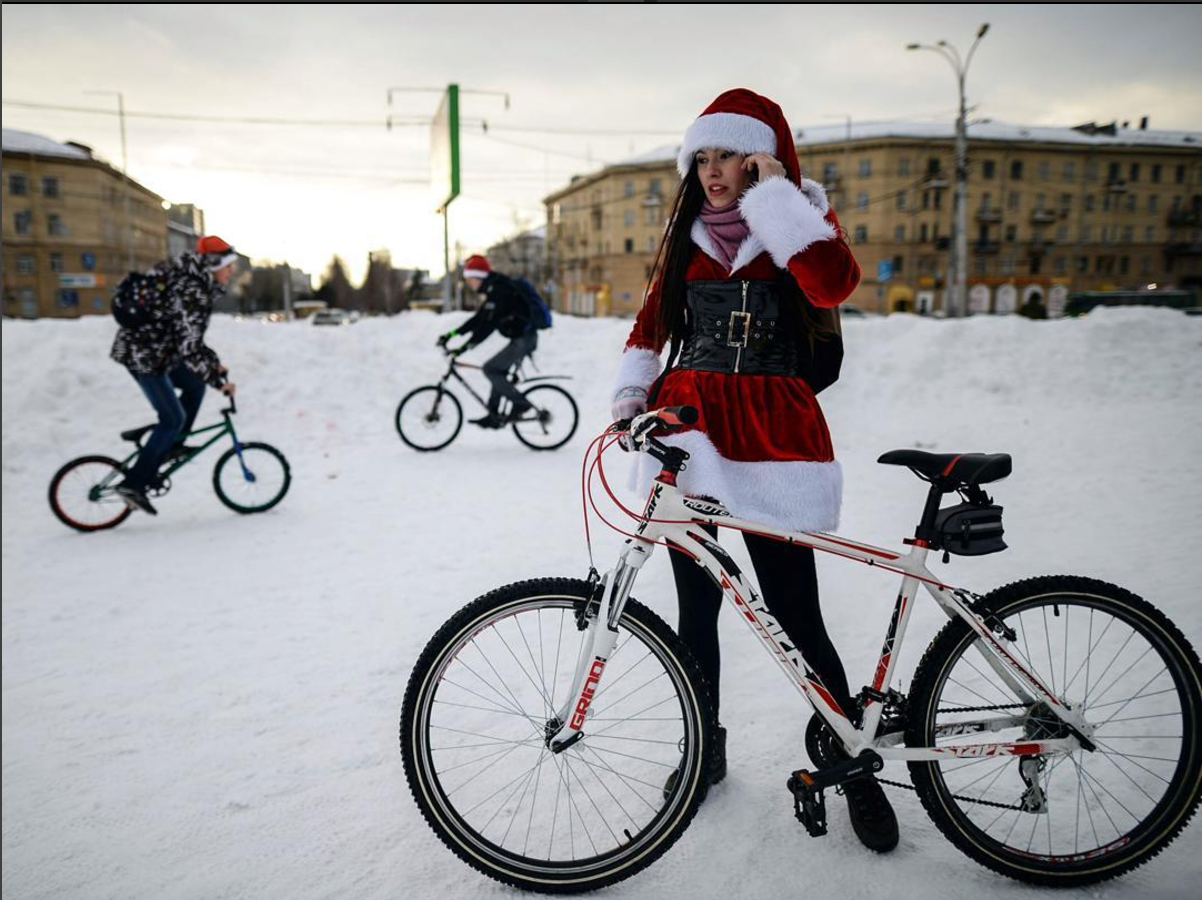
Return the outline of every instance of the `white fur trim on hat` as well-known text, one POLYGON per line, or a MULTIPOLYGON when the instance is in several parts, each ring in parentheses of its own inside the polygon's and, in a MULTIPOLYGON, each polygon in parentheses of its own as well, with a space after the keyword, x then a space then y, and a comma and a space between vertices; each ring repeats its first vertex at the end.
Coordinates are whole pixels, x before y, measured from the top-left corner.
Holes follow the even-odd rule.
POLYGON ((217 271, 238 261, 238 255, 233 252, 229 252, 222 255, 211 254, 207 264, 208 268, 212 271, 217 271))
POLYGON ((623 354, 613 384, 611 396, 615 398, 618 393, 627 387, 637 387, 646 392, 659 376, 662 369, 660 355, 651 349, 636 347, 628 347, 623 354))
POLYGON ((463 273, 463 278, 477 278, 484 279, 491 273, 487 270, 465 269, 463 273))
POLYGON ((698 117, 686 131, 678 157, 678 172, 683 179, 687 175, 692 165, 694 155, 698 150, 708 147, 718 147, 731 150, 746 155, 757 152, 776 153, 776 134, 769 125, 751 116, 732 113, 713 113, 698 117))
MULTIPOLYGON (((784 177, 772 177, 754 186, 744 193, 740 201, 740 212, 753 232, 763 242, 777 267, 785 268, 790 258, 816 242, 836 238, 836 229, 824 219, 825 209, 820 209, 812 200, 814 182, 801 189, 784 177)), ((826 199, 824 190, 819 197, 824 203, 826 199)))
MULTIPOLYGON (((665 444, 683 448, 691 455, 688 464, 678 477, 678 486, 684 494, 712 497, 722 502, 733 516, 792 531, 827 532, 838 529, 842 490, 842 470, 838 461, 732 461, 721 456, 705 433, 694 430, 658 438, 665 444)), ((632 487, 644 497, 662 466, 645 454, 641 455, 632 487)))

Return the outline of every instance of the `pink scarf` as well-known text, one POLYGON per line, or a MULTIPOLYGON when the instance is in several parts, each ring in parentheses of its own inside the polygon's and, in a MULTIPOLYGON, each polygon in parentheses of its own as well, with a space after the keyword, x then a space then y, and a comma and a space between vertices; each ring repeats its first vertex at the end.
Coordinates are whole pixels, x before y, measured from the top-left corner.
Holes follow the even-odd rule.
POLYGON ((743 240, 751 233, 749 227, 741 215, 738 201, 721 208, 714 207, 706 198, 698 217, 705 227, 721 261, 729 270, 743 240))

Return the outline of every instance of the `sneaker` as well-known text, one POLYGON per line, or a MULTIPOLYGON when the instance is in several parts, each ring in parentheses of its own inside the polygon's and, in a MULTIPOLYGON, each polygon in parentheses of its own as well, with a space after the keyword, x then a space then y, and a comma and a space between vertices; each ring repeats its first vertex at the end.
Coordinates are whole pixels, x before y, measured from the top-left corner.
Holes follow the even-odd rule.
MULTIPOLYGON (((726 776, 727 772, 726 749, 726 739, 727 733, 725 727, 719 726, 715 729, 714 740, 714 746, 707 778, 702 786, 702 801, 707 797, 709 787, 722 781, 726 776)), ((670 796, 679 775, 679 768, 670 773, 664 784, 663 792, 666 800, 670 796)))
POLYGON ((897 846, 899 838, 897 821, 892 807, 881 786, 874 777, 870 776, 842 784, 842 790, 848 802, 849 813, 853 829, 860 841, 868 848, 879 853, 889 852, 897 846))
POLYGON ((504 427, 507 423, 506 418, 496 413, 490 413, 482 417, 469 420, 470 423, 488 429, 499 429, 504 427))
POLYGON ((116 494, 122 498, 131 509, 137 509, 152 515, 157 515, 157 511, 150 502, 144 490, 128 484, 124 483, 116 486, 114 490, 116 494))

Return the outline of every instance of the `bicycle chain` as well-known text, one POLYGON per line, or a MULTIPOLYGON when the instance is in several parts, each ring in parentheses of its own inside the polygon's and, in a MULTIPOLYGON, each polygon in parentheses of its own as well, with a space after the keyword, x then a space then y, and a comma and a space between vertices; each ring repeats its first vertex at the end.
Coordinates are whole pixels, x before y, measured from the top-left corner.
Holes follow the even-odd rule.
MULTIPOLYGON (((1009 704, 1005 705, 999 705, 957 708, 953 710, 939 710, 936 712, 948 714, 962 712, 992 711, 1019 708, 1026 708, 1029 704, 1009 704)), ((1024 811, 1022 805, 1008 804, 952 794, 952 799, 970 802, 977 805, 1020 811, 1024 811)), ((916 791, 915 787, 910 784, 879 778, 875 779, 880 783, 909 790, 916 791)))

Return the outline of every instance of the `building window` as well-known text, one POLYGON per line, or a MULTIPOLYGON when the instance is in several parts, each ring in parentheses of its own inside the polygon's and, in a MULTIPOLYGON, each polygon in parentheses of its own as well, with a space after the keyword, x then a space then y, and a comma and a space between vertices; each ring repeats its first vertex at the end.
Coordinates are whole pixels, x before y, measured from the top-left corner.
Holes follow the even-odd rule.
POLYGON ((1056 237, 1057 241, 1062 243, 1067 241, 1069 237, 1069 225, 1061 225, 1057 227, 1056 237))
POLYGON ((892 271, 894 275, 899 275, 903 272, 904 257, 899 255, 893 257, 892 266, 892 271))
POLYGON ((922 196, 922 202, 921 207, 924 211, 930 208, 930 190, 924 190, 922 196))
POLYGON ((838 167, 836 162, 823 162, 823 181, 826 183, 831 183, 838 179, 838 167))
POLYGON ((45 176, 42 179, 42 193, 45 198, 60 198, 59 187, 59 181, 57 177, 45 176))
POLYGON ((626 238, 624 241, 624 252, 629 254, 634 252, 634 242, 633 238, 626 238))
POLYGON ((1084 199, 1085 211, 1090 212, 1094 211, 1095 207, 1095 197, 1091 194, 1087 194, 1084 199))
POLYGON ((928 226, 925 222, 920 225, 919 238, 919 243, 926 243, 928 240, 928 226))
POLYGON ((905 232, 906 230, 905 225, 897 225, 895 228, 895 241, 900 243, 905 241, 905 232))
POLYGON ((1106 212, 1110 211, 1111 207, 1111 195, 1108 193, 1103 195, 1102 210, 1106 212))
POLYGON ((65 271, 63 253, 53 252, 50 255, 50 268, 52 272, 60 273, 65 271))
POLYGON ((910 176, 910 158, 903 158, 899 160, 898 167, 898 176, 910 176))
POLYGON ((896 196, 896 209, 904 211, 907 207, 907 192, 903 190, 898 192, 896 196))
POLYGON ((1108 165, 1107 183, 1112 184, 1118 182, 1120 179, 1120 164, 1117 162, 1113 162, 1108 165))
POLYGON ((660 220, 660 207, 657 205, 647 207, 645 215, 645 224, 650 225, 658 225, 660 220))
POLYGON ((1136 198, 1134 194, 1128 194, 1126 204, 1128 212, 1134 212, 1136 208, 1136 198))
POLYGON ((1023 174, 1023 164, 1021 160, 1015 160, 1011 162, 1010 169, 1010 178, 1013 180, 1022 180, 1023 174))
POLYGON ((1016 225, 1008 225, 1005 229, 1005 242, 1012 243, 1016 241, 1016 225))
POLYGON ((23 173, 11 173, 9 176, 9 192, 11 196, 25 196, 28 192, 28 185, 27 176, 23 173))
POLYGON ((36 270, 35 261, 35 257, 31 254, 21 254, 18 256, 17 271, 18 275, 34 275, 36 270))
POLYGON ((1155 230, 1154 226, 1147 226, 1145 232, 1145 242, 1149 243, 1153 243, 1155 239, 1155 230))
POLYGON ((654 253, 656 249, 656 238, 653 236, 649 236, 647 242, 647 252, 654 253))
POLYGON ((79 304, 79 294, 77 290, 69 289, 60 289, 56 291, 56 303, 58 307, 63 309, 78 308, 79 304))
POLYGON ((1158 195, 1150 195, 1148 198, 1148 213, 1156 213, 1158 210, 1158 195))
POLYGON ((31 211, 25 210, 14 212, 14 228, 17 235, 30 235, 32 228, 32 215, 31 211))
POLYGON ((1140 165, 1137 163, 1131 163, 1129 170, 1129 181, 1133 183, 1138 182, 1140 173, 1140 165))
POLYGON ((648 193, 654 196, 661 196, 662 191, 661 184, 661 179, 655 178, 657 179, 649 179, 648 193))
POLYGON ((1175 169, 1175 183, 1182 184, 1185 180, 1185 165, 1177 165, 1175 169))
POLYGON ((1123 241, 1126 243, 1132 243, 1134 240, 1134 226, 1125 226, 1123 230, 1123 241))
POLYGON ((1035 198, 1035 211, 1043 211, 1045 203, 1046 195, 1042 193, 1038 193, 1035 198))
POLYGON ((1039 161, 1037 169, 1037 177, 1039 181, 1046 181, 1050 180, 1050 163, 1046 161, 1039 161))
POLYGON ((1077 274, 1086 274, 1088 271, 1088 263, 1089 261, 1087 256, 1079 256, 1077 259, 1077 274))
POLYGON ((1014 191, 1010 191, 1007 200, 1007 207, 1011 212, 1019 209, 1021 198, 1020 192, 1014 191))
POLYGON ((1161 179, 1161 172, 1162 168, 1161 164, 1153 164, 1151 168, 1151 179, 1152 183, 1159 183, 1161 179))
POLYGON ((867 225, 856 225, 854 233, 854 239, 855 243, 865 243, 867 240, 867 225))
POLYGON ((1001 275, 1012 275, 1014 272, 1014 259, 1010 256, 1006 256, 1001 261, 1001 275))
POLYGON ((64 236, 68 234, 66 227, 59 215, 55 214, 48 214, 47 221, 48 234, 54 236, 64 236))
POLYGON ((871 177, 871 159, 861 159, 859 162, 859 177, 871 177))
POLYGON ((940 162, 938 158, 930 157, 927 164, 927 177, 937 177, 940 173, 940 162))
POLYGON ((996 165, 995 160, 984 160, 982 166, 982 175, 983 179, 990 180, 994 178, 996 165))
POLYGON ((936 210, 941 209, 941 201, 943 192, 942 189, 937 188, 934 192, 934 207, 936 210))
POLYGON ((1062 256, 1057 256, 1053 262, 1053 270, 1056 275, 1064 275, 1066 272, 1066 258, 1062 256))
POLYGON ((19 292, 19 297, 22 318, 37 318, 39 311, 37 296, 35 290, 30 288, 22 288, 19 292))
POLYGON ((1098 164, 1095 162, 1088 162, 1085 166, 1085 180, 1088 182, 1096 181, 1098 176, 1098 164))
POLYGON ((635 211, 631 210, 627 210, 624 214, 624 223, 626 227, 631 227, 635 225, 636 215, 635 211))
POLYGON ((1092 239, 1092 226, 1087 224, 1082 227, 1081 236, 1081 240, 1084 242, 1090 242, 1092 239))
POLYGON ((979 276, 983 276, 987 274, 987 262, 986 258, 982 256, 978 256, 975 260, 975 274, 979 276))
POLYGON ((1150 257, 1144 256, 1141 261, 1141 274, 1146 276, 1151 274, 1152 270, 1152 261, 1150 257))
POLYGON ((627 198, 633 198, 634 194, 634 181, 626 181, 624 185, 624 196, 627 198))
POLYGON ((1061 212, 1065 213, 1070 212, 1072 200, 1072 195, 1066 193, 1060 195, 1060 201, 1059 208, 1061 212))
POLYGON ((1125 256, 1121 256, 1119 260, 1119 274, 1124 275, 1128 274, 1129 270, 1129 257, 1125 256))
POLYGON ((1071 161, 1067 161, 1063 163, 1062 176, 1062 180, 1066 182, 1073 182, 1075 179, 1075 163, 1071 161))
POLYGON ((859 192, 856 201, 856 210, 866 210, 868 207, 868 194, 865 192, 859 192))
POLYGON ((1042 257, 1035 255, 1029 259, 1030 274, 1035 275, 1040 274, 1042 263, 1042 257))

